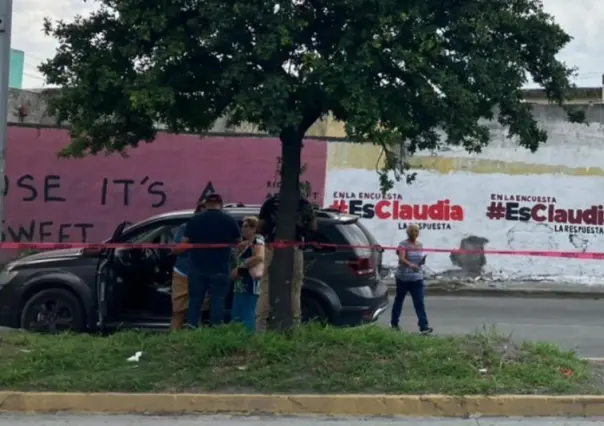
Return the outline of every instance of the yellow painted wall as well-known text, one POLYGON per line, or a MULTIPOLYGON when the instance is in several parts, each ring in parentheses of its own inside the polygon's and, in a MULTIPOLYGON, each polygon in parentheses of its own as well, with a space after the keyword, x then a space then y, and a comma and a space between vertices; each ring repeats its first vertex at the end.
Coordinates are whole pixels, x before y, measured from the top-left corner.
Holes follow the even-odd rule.
MULTIPOLYGON (((510 175, 549 174, 560 174, 576 176, 604 176, 604 170, 599 167, 570 167, 561 165, 534 164, 529 162, 492 160, 488 159, 461 157, 415 156, 410 158, 409 162, 412 170, 424 170, 435 171, 445 175, 458 171, 469 172, 479 174, 489 174, 498 173, 510 175)), ((330 142, 328 147, 327 170, 354 169, 375 170, 383 166, 383 157, 380 157, 380 150, 377 146, 370 144, 357 144, 342 142, 330 142)))
MULTIPOLYGON (((541 164, 519 161, 509 161, 463 157, 420 156, 413 156, 409 162, 412 169, 436 171, 442 174, 448 174, 457 171, 462 171, 480 174, 487 174, 498 173, 510 175, 547 174, 562 174, 571 176, 604 176, 604 169, 600 167, 570 167, 565 165, 547 164, 541 164)), ((328 154, 327 169, 331 170, 352 168, 356 169, 375 170, 382 167, 384 158, 380 156, 380 149, 372 144, 357 144, 345 142, 328 142, 328 154)), ((307 132, 307 136, 316 137, 340 138, 345 139, 346 135, 343 123, 336 121, 331 115, 314 124, 307 132)), ((234 132, 255 132, 251 126, 243 126, 234 132)))

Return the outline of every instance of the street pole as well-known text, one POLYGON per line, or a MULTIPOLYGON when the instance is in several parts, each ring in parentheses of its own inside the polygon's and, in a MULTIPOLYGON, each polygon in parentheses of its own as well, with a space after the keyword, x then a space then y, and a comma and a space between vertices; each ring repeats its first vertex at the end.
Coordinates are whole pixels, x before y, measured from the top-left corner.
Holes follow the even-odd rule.
POLYGON ((5 207, 4 202, 5 184, 6 180, 5 175, 5 150, 7 135, 8 107, 9 89, 10 57, 11 39, 12 17, 13 0, 0 0, 0 188, 2 188, 0 195, 0 230, 3 236, 4 224, 3 225, 5 207))

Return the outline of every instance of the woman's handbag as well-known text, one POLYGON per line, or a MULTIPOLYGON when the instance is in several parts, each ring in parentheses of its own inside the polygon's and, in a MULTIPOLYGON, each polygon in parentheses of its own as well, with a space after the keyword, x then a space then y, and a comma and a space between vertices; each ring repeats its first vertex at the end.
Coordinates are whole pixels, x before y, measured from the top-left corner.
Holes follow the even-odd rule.
MULTIPOLYGON (((263 276, 264 270, 264 262, 262 262, 250 268, 248 268, 248 271, 252 279, 259 279, 263 276)), ((251 248, 252 244, 250 243, 240 252, 237 258, 239 260, 242 254, 249 248, 251 248)))

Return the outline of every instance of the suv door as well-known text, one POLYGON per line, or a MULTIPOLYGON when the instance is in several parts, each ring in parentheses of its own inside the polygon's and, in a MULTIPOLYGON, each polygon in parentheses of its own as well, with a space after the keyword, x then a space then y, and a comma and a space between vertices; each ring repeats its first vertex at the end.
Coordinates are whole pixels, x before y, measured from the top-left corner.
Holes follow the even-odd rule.
MULTIPOLYGON (((105 320, 108 314, 107 292, 111 287, 115 285, 116 279, 116 275, 113 266, 113 259, 116 248, 106 248, 102 250, 100 255, 95 278, 95 286, 97 298, 98 314, 98 319, 97 326, 102 330, 105 325, 105 320)), ((111 238, 105 244, 110 244, 114 243, 118 240, 127 224, 126 222, 121 222, 116 228, 111 238)))

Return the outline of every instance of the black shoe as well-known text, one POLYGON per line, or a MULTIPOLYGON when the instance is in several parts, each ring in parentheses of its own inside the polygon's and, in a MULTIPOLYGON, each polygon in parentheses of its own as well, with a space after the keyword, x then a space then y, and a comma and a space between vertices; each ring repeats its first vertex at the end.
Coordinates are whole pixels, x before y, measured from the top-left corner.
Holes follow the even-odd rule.
POLYGON ((397 331, 400 331, 400 327, 397 325, 390 324, 390 328, 397 331))
POLYGON ((420 329, 420 334, 424 335, 428 335, 432 334, 434 330, 432 328, 428 327, 428 328, 421 330, 420 329))

